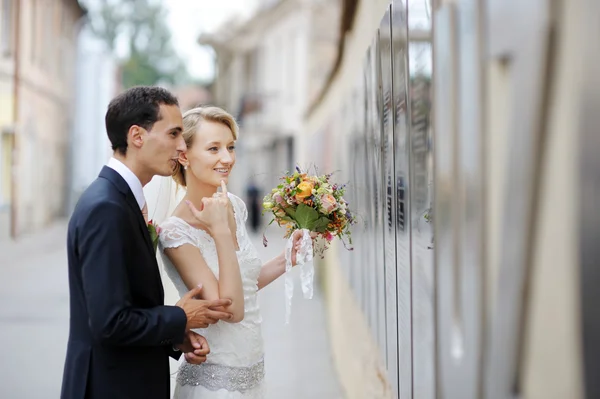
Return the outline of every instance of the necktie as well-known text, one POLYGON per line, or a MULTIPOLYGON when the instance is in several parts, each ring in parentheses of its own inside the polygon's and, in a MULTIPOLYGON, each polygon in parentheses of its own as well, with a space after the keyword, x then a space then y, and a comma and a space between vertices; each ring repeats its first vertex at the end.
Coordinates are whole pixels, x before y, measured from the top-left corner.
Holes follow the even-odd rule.
POLYGON ((147 225, 148 221, 148 210, 147 205, 146 203, 142 209, 142 212, 144 219, 147 225))

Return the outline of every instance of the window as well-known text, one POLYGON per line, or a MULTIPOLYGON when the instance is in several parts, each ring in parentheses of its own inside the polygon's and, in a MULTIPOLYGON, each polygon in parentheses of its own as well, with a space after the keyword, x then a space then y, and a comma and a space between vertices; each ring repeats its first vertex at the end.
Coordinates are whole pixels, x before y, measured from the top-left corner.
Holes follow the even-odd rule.
POLYGON ((2 4, 1 15, 0 47, 1 55, 4 56, 9 56, 12 54, 13 46, 14 32, 13 3, 12 5, 13 0, 1 0, 2 4))
POLYGON ((11 175, 13 158, 12 154, 14 135, 10 132, 0 132, 1 141, 0 142, 0 208, 7 204, 10 204, 11 198, 11 175))
POLYGON ((31 30, 32 28, 31 34, 30 57, 32 65, 36 62, 38 54, 37 55, 38 35, 38 20, 37 13, 38 2, 35 0, 31 0, 31 30))
POLYGON ((41 60, 42 64, 47 68, 49 73, 53 72, 52 67, 54 66, 53 59, 56 40, 55 42, 54 30, 55 18, 53 2, 48 2, 43 5, 42 13, 43 12, 43 38, 42 46, 43 56, 41 60))

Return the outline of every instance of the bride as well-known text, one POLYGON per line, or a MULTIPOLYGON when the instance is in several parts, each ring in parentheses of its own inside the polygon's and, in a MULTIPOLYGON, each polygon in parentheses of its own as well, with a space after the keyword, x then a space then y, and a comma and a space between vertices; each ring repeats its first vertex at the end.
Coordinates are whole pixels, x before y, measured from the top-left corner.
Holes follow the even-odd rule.
MULTIPOLYGON (((160 224, 160 250, 166 272, 181 296, 198 285, 202 285, 202 299, 231 298, 231 305, 224 310, 234 315, 228 322, 221 321, 205 329, 194 330, 206 338, 211 348, 205 363, 197 365, 189 363, 195 355, 187 353, 178 373, 174 399, 208 399, 265 398, 263 347, 261 332, 261 320, 257 292, 286 272, 284 253, 263 265, 246 231, 247 210, 245 204, 239 197, 227 192, 226 183, 235 163, 235 144, 238 134, 238 126, 231 115, 217 107, 201 107, 187 111, 183 116, 183 134, 188 150, 181 154, 173 178, 178 185, 186 189, 184 197, 168 218, 160 224)), ((294 236, 292 260, 295 266, 300 234, 294 236)))

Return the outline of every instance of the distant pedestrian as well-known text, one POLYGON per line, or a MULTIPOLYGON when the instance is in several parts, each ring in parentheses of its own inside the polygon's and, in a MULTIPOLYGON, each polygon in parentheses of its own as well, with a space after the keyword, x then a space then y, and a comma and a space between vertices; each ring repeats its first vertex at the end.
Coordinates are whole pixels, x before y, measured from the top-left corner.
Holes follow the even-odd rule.
POLYGON ((250 225, 252 229, 255 234, 259 230, 261 222, 261 203, 260 190, 255 183, 253 179, 251 179, 247 187, 246 192, 250 220, 250 225))

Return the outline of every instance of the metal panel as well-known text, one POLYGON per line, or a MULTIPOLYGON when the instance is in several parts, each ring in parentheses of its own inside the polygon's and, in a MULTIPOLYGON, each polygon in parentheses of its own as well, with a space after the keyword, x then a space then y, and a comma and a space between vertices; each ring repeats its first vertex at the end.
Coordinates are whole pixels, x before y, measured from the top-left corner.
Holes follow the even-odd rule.
POLYGON ((519 371, 521 364, 521 347, 524 334, 523 329, 524 311, 527 307, 526 298, 532 246, 532 227, 535 223, 534 208, 542 144, 544 99, 547 95, 544 84, 550 60, 548 51, 550 44, 550 0, 532 0, 525 2, 508 2, 497 0, 486 0, 486 20, 490 25, 487 47, 490 61, 501 65, 509 71, 511 90, 509 124, 507 134, 510 145, 507 176, 505 192, 501 241, 502 252, 499 267, 497 295, 491 317, 490 345, 486 350, 487 363, 485 385, 485 398, 490 399, 503 399, 519 396, 519 371))
POLYGON ((383 177, 382 181, 385 214, 384 215, 383 231, 385 278, 385 327, 386 363, 390 382, 397 397, 398 393, 398 335, 397 312, 396 239, 395 215, 396 191, 394 161, 394 119, 392 70, 391 27, 391 7, 389 7, 381 22, 379 30, 380 62, 383 100, 382 107, 382 131, 383 177))
POLYGON ((478 0, 465 0, 456 5, 447 3, 436 11, 434 64, 436 121, 435 125, 436 213, 440 217, 434 219, 436 235, 437 336, 439 397, 473 399, 480 397, 481 341, 483 316, 482 237, 483 205, 482 144, 482 121, 481 65, 478 0), (456 17, 457 10, 461 18, 456 17))
MULTIPOLYGON (((600 319, 598 309, 600 302, 600 248, 597 241, 600 236, 600 213, 598 209, 598 201, 600 194, 600 137, 597 130, 600 125, 600 76, 597 71, 600 60, 600 50, 597 44, 585 46, 584 75, 580 81, 584 82, 581 104, 581 128, 578 139, 580 148, 579 167, 580 204, 579 209, 579 251, 581 262, 581 291, 585 396, 590 399, 600 397, 600 333, 600 319)), ((583 1, 587 13, 582 23, 587 29, 583 37, 592 38, 600 38, 600 28, 597 22, 600 15, 600 3, 596 0, 583 1)))
POLYGON ((369 100, 368 104, 369 122, 368 129, 370 137, 368 141, 369 145, 367 154, 368 158, 370 193, 370 212, 372 230, 370 230, 371 246, 371 264, 373 268, 370 281, 372 294, 370 308, 371 323, 372 330, 381 351, 382 358, 385 358, 385 309, 384 272, 383 255, 384 251, 383 238, 383 222, 382 179, 383 175, 381 154, 382 126, 382 92, 378 32, 373 38, 368 54, 368 77, 370 81, 369 100))
POLYGON ((397 289, 398 366, 398 377, 397 388, 399 399, 412 398, 412 315, 411 292, 411 278, 410 201, 410 194, 409 154, 410 142, 408 133, 409 129, 409 122, 407 114, 407 42, 408 25, 407 16, 407 5, 405 0, 394 0, 392 6, 391 24, 392 44, 392 71, 394 118, 393 134, 396 201, 395 212, 396 218, 395 229, 396 227, 397 289))
POLYGON ((438 387, 438 398, 455 398, 460 388, 454 382, 460 380, 460 371, 456 367, 464 353, 465 347, 464 337, 462 329, 460 307, 458 302, 460 282, 458 266, 458 235, 455 230, 458 200, 455 189, 457 181, 456 171, 457 155, 457 81, 456 10, 454 4, 448 3, 435 12, 434 65, 435 84, 434 88, 435 106, 435 180, 436 194, 434 211, 437 216, 434 220, 436 236, 435 245, 435 260, 437 275, 437 334, 439 386, 438 387))
POLYGON ((356 91, 356 129, 354 133, 355 153, 355 160, 351 166, 354 171, 354 179, 352 183, 356 185, 352 191, 354 194, 354 209, 359 224, 353 229, 355 245, 355 273, 357 284, 354 286, 357 293, 357 298, 364 313, 365 309, 365 300, 366 280, 365 276, 367 260, 365 242, 365 217, 364 196, 366 191, 365 162, 366 148, 365 135, 366 129, 365 102, 365 79, 362 75, 357 78, 356 91))
POLYGON ((408 0, 408 26, 409 94, 410 136, 410 154, 409 163, 411 183, 410 200, 412 271, 413 371, 413 395, 417 398, 427 399, 435 397, 436 382, 435 371, 435 294, 433 260, 433 229, 427 218, 430 212, 433 197, 432 182, 433 184, 431 140, 431 96, 432 64, 431 25, 431 7, 428 0, 408 0), (414 32, 416 40, 411 40, 414 32))
POLYGON ((457 163, 459 180, 458 206, 459 224, 458 234, 459 242, 460 290, 456 291, 460 305, 464 350, 455 371, 462 377, 452 383, 457 389, 456 394, 452 396, 467 399, 481 398, 482 356, 482 342, 484 315, 484 281, 483 254, 484 242, 483 237, 484 205, 483 128, 483 67, 482 63, 483 31, 481 24, 481 0, 462 0, 458 6, 460 17, 457 21, 459 56, 459 108, 458 113, 459 127, 457 133, 459 162, 457 163))
MULTIPOLYGON (((342 105, 342 110, 338 116, 337 121, 339 127, 336 132, 337 136, 336 140, 338 151, 333 151, 336 161, 334 167, 326 171, 330 173, 335 171, 334 180, 340 184, 352 181, 352 175, 353 171, 350 167, 349 159, 353 159, 354 151, 354 133, 355 129, 354 108, 354 103, 355 97, 351 95, 342 105)), ((337 256, 342 266, 341 269, 351 287, 355 285, 355 279, 353 265, 353 257, 343 246, 337 245, 337 256)), ((351 205, 354 206, 354 202, 352 197, 352 190, 345 195, 346 200, 350 201, 351 205)))
POLYGON ((377 248, 374 242, 373 235, 375 229, 376 219, 376 210, 374 194, 374 185, 375 175, 373 158, 374 144, 374 139, 373 128, 376 110, 375 83, 373 78, 374 70, 372 51, 372 47, 370 47, 366 54, 364 71, 365 81, 365 162, 365 189, 364 193, 365 237, 364 243, 366 255, 365 264, 366 282, 364 310, 368 320, 370 328, 375 338, 377 337, 376 326, 377 297, 376 290, 376 256, 377 248))

